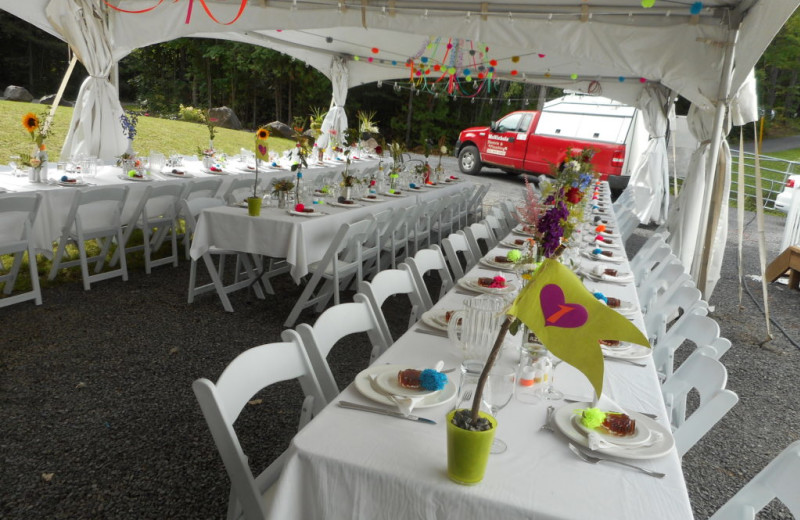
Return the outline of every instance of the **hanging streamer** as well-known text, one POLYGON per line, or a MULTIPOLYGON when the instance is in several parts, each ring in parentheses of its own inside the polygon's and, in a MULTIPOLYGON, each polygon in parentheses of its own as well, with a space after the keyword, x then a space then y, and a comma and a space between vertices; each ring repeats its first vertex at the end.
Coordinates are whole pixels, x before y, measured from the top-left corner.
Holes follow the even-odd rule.
MULTIPOLYGON (((754 139, 755 153, 755 180, 756 202, 756 211, 758 234, 760 274, 761 278, 763 300, 766 323, 767 338, 765 341, 773 339, 771 332, 767 279, 765 275, 766 267, 766 247, 763 204, 762 184, 762 180, 759 155, 760 151, 758 141, 754 139)), ((754 121, 754 130, 756 130, 756 126, 754 121)))
MULTIPOLYGON (((206 14, 215 22, 221 25, 231 25, 237 21, 242 15, 247 4, 247 0, 241 0, 241 2, 237 13, 231 21, 227 22, 222 22, 215 17, 206 3, 206 0, 198 0, 202 6, 206 14)), ((117 11, 129 14, 139 14, 146 13, 153 10, 162 4, 165 0, 159 0, 156 4, 151 7, 139 10, 128 10, 120 8, 112 4, 108 0, 104 0, 105 5, 117 11)), ((186 24, 190 24, 193 5, 195 0, 189 0, 189 4, 187 10, 186 24)))

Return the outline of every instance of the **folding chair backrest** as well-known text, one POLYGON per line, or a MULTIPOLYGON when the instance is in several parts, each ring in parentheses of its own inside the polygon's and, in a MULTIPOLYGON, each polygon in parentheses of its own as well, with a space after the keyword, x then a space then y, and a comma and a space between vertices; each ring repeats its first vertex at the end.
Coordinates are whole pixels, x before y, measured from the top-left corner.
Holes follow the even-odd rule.
POLYGON ((339 389, 328 364, 327 357, 333 346, 343 337, 354 333, 367 332, 374 349, 385 350, 386 346, 377 320, 369 303, 363 300, 350 303, 343 303, 329 308, 320 315, 313 326, 303 323, 295 328, 302 339, 326 400, 330 402, 338 395, 339 389))
POLYGON ((223 178, 216 178, 196 179, 189 183, 188 184, 183 198, 190 200, 199 197, 215 197, 217 194, 222 183, 223 178))
POLYGON ((79 225, 85 230, 110 229, 120 228, 121 224, 120 218, 128 192, 128 186, 110 186, 91 188, 78 191, 74 199, 67 221, 67 225, 74 229, 74 225, 79 225))
POLYGON ((714 320, 702 314, 697 314, 693 312, 689 312, 681 316, 658 343, 653 347, 653 359, 657 371, 663 375, 668 382, 674 371, 674 362, 675 352, 687 339, 699 346, 710 345, 715 339, 719 337, 720 331, 718 323, 714 320))
POLYGON ((184 186, 177 184, 164 184, 160 185, 150 185, 146 187, 145 195, 140 201, 138 210, 143 218, 151 219, 158 216, 162 216, 168 219, 174 218, 177 214, 180 208, 179 200, 184 190, 184 186))
POLYGON ((442 240, 442 246, 455 280, 462 278, 466 272, 476 265, 477 261, 463 231, 459 231, 451 234, 446 238, 442 240), (462 253, 465 258, 467 264, 463 267, 458 253, 462 253))
POLYGON ((756 514, 776 498, 781 501, 795 518, 800 518, 800 493, 798 493, 798 482, 800 482, 800 439, 788 446, 712 516, 709 520, 755 520, 756 514))
POLYGON ((0 245, 4 242, 27 240, 30 236, 30 232, 39 210, 41 204, 42 194, 32 192, 30 193, 22 193, 6 194, 0 195, 0 245))
MULTIPOLYGON (((224 193, 222 198, 229 204, 233 204, 237 202, 241 202, 248 197, 253 195, 253 189, 255 180, 253 178, 237 177, 232 180, 224 193)), ((264 181, 264 177, 259 177, 259 187, 263 186, 264 181)))
MULTIPOLYGON (((388 269, 381 271, 369 282, 363 280, 359 284, 359 294, 365 296, 365 301, 369 303, 380 326, 385 345, 390 345, 394 342, 382 309, 383 304, 391 295, 406 294, 411 302, 412 309, 411 316, 421 309, 428 310, 424 306, 420 289, 417 285, 410 271, 403 269, 404 264, 400 264, 401 269, 388 269)), ((376 352, 376 357, 383 352, 376 352)))
POLYGON ((495 236, 495 240, 498 240, 504 237, 510 232, 510 228, 506 227, 505 222, 505 218, 501 209, 494 205, 490 210, 490 214, 485 217, 484 219, 495 236))
POLYGON ((471 224, 464 231, 469 245, 475 258, 479 259, 484 255, 484 251, 482 251, 479 241, 483 241, 486 247, 487 251, 493 248, 497 244, 496 239, 488 224, 483 219, 483 221, 471 224))
MULTIPOLYGON (((298 335, 293 331, 285 331, 283 335, 284 342, 263 345, 249 349, 235 358, 223 372, 216 384, 204 378, 196 380, 192 386, 231 481, 231 501, 237 501, 246 519, 265 518, 266 512, 262 495, 278 478, 282 469, 283 457, 269 466, 258 478, 254 478, 233 426, 242 409, 256 393, 277 382, 298 379, 306 396, 301 417, 300 427, 304 426, 314 413, 319 412, 326 403, 309 360, 298 335)), ((230 504, 229 511, 234 510, 236 504, 230 504)))
POLYGON ((670 416, 670 421, 673 426, 677 452, 682 456, 704 436, 738 401, 738 396, 732 391, 725 389, 727 382, 727 371, 721 362, 703 354, 690 356, 662 386, 662 391, 670 416), (688 393, 694 389, 699 395, 700 404, 687 419, 686 413, 686 404, 688 393))
POLYGON ((424 280, 425 274, 435 269, 438 273, 441 281, 441 289, 437 300, 453 287, 454 283, 446 262, 445 258, 439 246, 434 244, 427 249, 420 250, 413 258, 409 257, 405 261, 409 268, 420 291, 423 302, 423 310, 427 310, 431 308, 434 302, 429 290, 428 290, 424 280))

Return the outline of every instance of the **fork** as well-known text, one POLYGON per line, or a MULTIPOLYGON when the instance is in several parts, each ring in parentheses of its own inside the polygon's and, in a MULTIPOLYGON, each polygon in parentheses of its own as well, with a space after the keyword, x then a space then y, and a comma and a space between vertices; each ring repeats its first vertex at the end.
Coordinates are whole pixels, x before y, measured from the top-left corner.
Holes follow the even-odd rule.
POLYGON ((588 454, 578 448, 573 444, 569 443, 570 450, 578 456, 582 460, 591 464, 596 464, 602 461, 611 462, 634 469, 659 479, 665 477, 664 473, 649 470, 645 468, 621 461, 613 459, 595 457, 588 454))
POLYGON ((547 407, 546 420, 544 424, 540 427, 540 431, 549 431, 555 433, 551 423, 553 414, 555 410, 554 406, 551 405, 547 407))

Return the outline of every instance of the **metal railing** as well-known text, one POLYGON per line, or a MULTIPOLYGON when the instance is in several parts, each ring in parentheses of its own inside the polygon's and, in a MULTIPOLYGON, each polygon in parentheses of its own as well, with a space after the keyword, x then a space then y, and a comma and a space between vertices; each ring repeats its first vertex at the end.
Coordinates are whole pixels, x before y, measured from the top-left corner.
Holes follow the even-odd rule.
MULTIPOLYGON (((762 177, 762 192, 764 204, 764 209, 775 210, 775 198, 784 188, 788 179, 789 175, 800 174, 800 162, 790 161, 768 156, 760 155, 760 162, 762 177)), ((748 152, 744 152, 745 170, 744 184, 746 197, 752 199, 754 205, 755 197, 755 154, 748 152)), ((738 185, 738 174, 739 154, 737 150, 732 150, 732 178, 729 201, 734 203, 737 199, 738 185)))

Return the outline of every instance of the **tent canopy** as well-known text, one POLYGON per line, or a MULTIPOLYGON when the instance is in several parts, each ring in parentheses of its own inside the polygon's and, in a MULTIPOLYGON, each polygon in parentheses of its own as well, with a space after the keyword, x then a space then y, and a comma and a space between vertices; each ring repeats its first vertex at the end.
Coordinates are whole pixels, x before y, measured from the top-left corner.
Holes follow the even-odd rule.
MULTIPOLYGON (((644 80, 664 85, 706 110, 715 105, 729 30, 742 20, 731 87, 735 93, 768 45, 800 0, 707 0, 702 2, 655 0, 653 7, 644 9, 642 0, 562 0, 553 3, 540 0, 506 0, 499 2, 365 0, 361 2, 341 0, 225 0, 108 0, 109 8, 100 0, 92 0, 108 12, 111 44, 117 61, 137 48, 181 37, 210 37, 252 43, 276 49, 308 63, 329 77, 332 56, 339 56, 347 60, 349 86, 411 76, 425 64, 419 61, 423 56, 455 68, 457 75, 493 59, 493 77, 546 84, 581 91, 598 88, 605 96, 634 105, 644 80), (442 61, 448 42, 454 47, 442 61), (414 69, 405 65, 413 59, 414 69)), ((43 12, 50 0, 0 0, 0 7, 63 39, 43 12)), ((428 79, 437 79, 443 72, 431 70, 428 79)))

